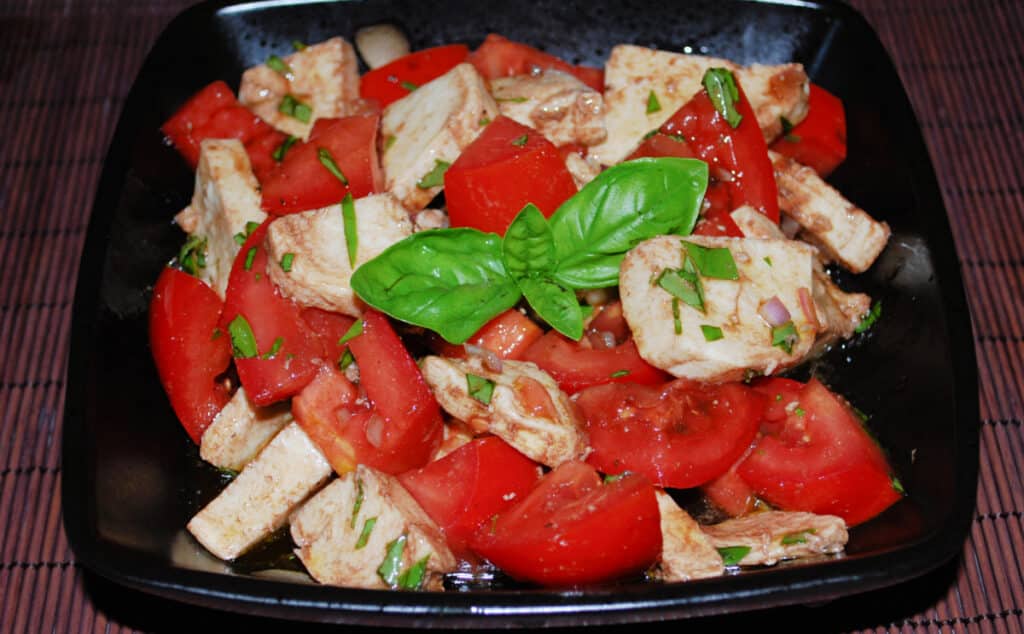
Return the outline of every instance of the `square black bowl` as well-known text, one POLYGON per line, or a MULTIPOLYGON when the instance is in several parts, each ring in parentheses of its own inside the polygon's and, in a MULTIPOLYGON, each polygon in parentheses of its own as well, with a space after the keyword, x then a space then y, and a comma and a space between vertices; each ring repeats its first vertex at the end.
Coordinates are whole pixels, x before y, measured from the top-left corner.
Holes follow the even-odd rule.
POLYGON ((657 620, 821 601, 895 584, 925 573, 958 554, 972 517, 978 468, 977 377, 970 322, 948 222, 920 130, 891 61, 865 20, 846 6, 829 2, 767 2, 700 0, 672 8, 639 1, 540 0, 529 5, 458 0, 438 4, 413 0, 364 0, 344 2, 279 2, 196 6, 174 20, 153 48, 130 93, 109 152, 92 215, 76 294, 63 445, 63 500, 66 531, 77 558, 87 567, 122 584, 187 602, 253 614, 322 621, 405 626, 539 626, 657 620), (216 78, 236 85, 242 71, 273 53, 285 54, 294 40, 314 42, 380 22, 396 22, 408 32, 414 49, 455 41, 476 45, 491 31, 535 45, 575 63, 602 64, 612 46, 624 42, 726 57, 741 63, 803 62, 813 80, 839 95, 847 107, 850 158, 830 179, 850 199, 891 225, 894 237, 878 262, 866 275, 841 278, 844 285, 882 299, 885 314, 874 329, 835 349, 809 369, 872 416, 869 424, 888 452, 909 496, 881 516, 853 530, 845 556, 679 584, 625 584, 569 591, 534 589, 428 593, 391 592, 327 587, 291 579, 241 574, 204 553, 183 529, 196 504, 197 463, 160 387, 147 343, 147 308, 151 286, 184 238, 170 218, 190 201, 193 177, 175 152, 163 143, 158 127, 192 93, 216 78))

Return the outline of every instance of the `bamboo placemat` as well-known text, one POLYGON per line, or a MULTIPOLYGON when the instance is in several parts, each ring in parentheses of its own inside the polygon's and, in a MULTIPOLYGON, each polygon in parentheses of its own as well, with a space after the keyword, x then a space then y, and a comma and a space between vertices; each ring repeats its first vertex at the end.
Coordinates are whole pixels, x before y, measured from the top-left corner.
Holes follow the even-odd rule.
MULTIPOLYGON (((60 521, 60 440, 71 307, 79 254, 103 159, 121 107, 145 54, 163 28, 188 2, 90 0, 2 2, 0 9, 0 396, 0 632, 171 631, 266 625, 251 618, 190 607, 120 588, 79 567, 67 546, 60 521)), ((980 380, 981 464, 976 517, 961 557, 931 574, 899 586, 813 608, 788 608, 764 613, 674 624, 672 628, 785 628, 800 631, 894 631, 1019 632, 1024 630, 1024 483, 1019 462, 1024 461, 1024 172, 1019 165, 1024 158, 1024 3, 1012 0, 943 0, 934 2, 857 0, 853 4, 866 16, 891 54, 920 120, 951 220, 973 317, 980 380)))

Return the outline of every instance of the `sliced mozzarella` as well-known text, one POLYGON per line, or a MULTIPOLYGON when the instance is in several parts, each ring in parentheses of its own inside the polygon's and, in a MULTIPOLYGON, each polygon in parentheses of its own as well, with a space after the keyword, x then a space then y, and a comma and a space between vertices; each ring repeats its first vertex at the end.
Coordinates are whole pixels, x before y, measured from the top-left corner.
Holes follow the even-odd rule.
POLYGON ((538 131, 557 146, 569 144, 594 145, 603 141, 607 136, 604 123, 604 102, 601 94, 567 73, 548 69, 542 73, 494 79, 490 81, 491 92, 502 114, 538 131))
POLYGON ((239 387, 228 404, 224 407, 204 433, 201 440, 200 455, 203 460, 220 468, 239 471, 254 458, 278 432, 292 420, 289 407, 285 404, 263 407, 256 406, 247 397, 244 388, 239 387))
POLYGON ((660 490, 657 494, 663 543, 661 560, 657 568, 657 577, 663 581, 671 582, 719 576, 725 572, 721 556, 701 529, 698 523, 665 492, 660 490))
POLYGON ((829 515, 818 515, 802 512, 769 511, 751 514, 713 525, 703 527, 704 532, 717 549, 740 547, 750 549, 736 564, 741 565, 773 565, 779 561, 822 554, 834 554, 842 551, 849 537, 843 518, 829 515))

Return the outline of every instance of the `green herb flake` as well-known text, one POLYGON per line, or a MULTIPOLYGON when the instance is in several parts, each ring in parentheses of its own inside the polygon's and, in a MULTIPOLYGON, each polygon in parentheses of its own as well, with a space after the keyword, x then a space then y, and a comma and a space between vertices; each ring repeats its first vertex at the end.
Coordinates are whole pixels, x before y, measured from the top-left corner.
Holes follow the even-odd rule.
POLYGON ((283 59, 276 55, 272 55, 267 58, 266 64, 270 69, 286 77, 293 74, 293 71, 287 63, 283 59))
POLYGON ((255 231, 260 227, 260 223, 253 221, 247 221, 245 227, 245 234, 247 238, 255 231))
POLYGON ((353 196, 349 191, 342 200, 341 205, 345 241, 348 258, 351 268, 355 269, 358 251, 358 243, 357 220, 353 196))
POLYGON ((312 115, 312 110, 310 106, 300 101, 290 94, 286 94, 279 103, 278 110, 281 113, 296 119, 304 123, 309 123, 312 115))
POLYGON ((247 252, 244 264, 244 268, 247 272, 251 270, 259 247, 251 247, 247 252))
POLYGON ((852 407, 854 414, 860 419, 862 423, 866 423, 869 420, 870 416, 866 413, 856 407, 852 407))
POLYGON ((775 396, 775 401, 778 402, 782 400, 783 399, 783 395, 781 393, 777 393, 775 396))
POLYGON ((479 119, 478 123, 480 126, 484 126, 488 125, 492 121, 489 117, 485 116, 484 116, 479 119))
POLYGON ((732 72, 724 68, 712 68, 707 70, 703 78, 702 83, 715 109, 729 124, 734 129, 739 126, 743 118, 736 108, 739 98, 739 91, 732 72))
POLYGON ((215 327, 213 330, 210 341, 214 341, 218 339, 222 336, 223 336, 223 332, 219 327, 215 327))
POLYGON ((361 319, 356 321, 340 339, 337 343, 338 346, 344 345, 356 337, 362 334, 363 330, 363 320, 361 319))
POLYGON ((855 333, 862 333, 870 329, 879 319, 882 313, 882 304, 880 300, 874 303, 868 312, 864 314, 855 329, 855 333))
POLYGON ((768 256, 764 256, 763 260, 769 267, 773 266, 773 264, 772 259, 768 256))
POLYGON ((410 92, 417 90, 419 86, 413 82, 407 81, 402 81, 398 83, 402 88, 410 92))
POLYGON ((891 486, 897 493, 905 496, 906 492, 902 484, 898 478, 892 475, 891 480, 891 486))
POLYGON ((499 103, 505 102, 516 103, 522 103, 528 101, 528 97, 518 96, 513 97, 503 97, 495 98, 495 101, 499 103))
POLYGON ((279 163, 283 161, 287 153, 291 148, 299 139, 295 136, 289 135, 278 147, 274 149, 271 155, 274 160, 279 163))
POLYGON ((726 566, 733 566, 738 564, 748 555, 752 548, 748 546, 731 546, 717 549, 723 560, 723 564, 726 566))
POLYGON ((814 529, 808 529, 801 531, 792 533, 788 533, 782 536, 780 543, 783 545, 803 544, 807 542, 807 535, 816 533, 814 529))
POLYGON ((350 527, 354 528, 356 524, 356 520, 361 509, 364 499, 364 484, 361 478, 356 477, 355 481, 356 493, 356 497, 353 506, 350 519, 350 527))
POLYGON ((329 150, 325 148, 318 148, 318 158, 320 163, 334 176, 344 185, 349 186, 349 181, 340 169, 334 159, 329 150))
POLYGON ((603 480, 603 484, 609 484, 621 480, 631 473, 629 471, 625 471, 618 474, 608 474, 604 475, 603 480))
POLYGON ((610 374, 610 378, 621 378, 629 375, 630 371, 626 369, 622 369, 614 372, 610 374))
POLYGON ((797 407, 794 411, 795 415, 799 417, 801 417, 805 416, 806 412, 803 408, 797 407))
POLYGON ((678 335, 682 334, 682 325, 680 311, 680 304, 678 298, 673 297, 672 302, 672 310, 674 329, 675 334, 678 335))
POLYGON ((705 339, 705 341, 710 342, 716 341, 724 338, 722 328, 710 325, 701 325, 701 330, 705 339))
POLYGON ((652 114, 661 111, 662 108, 655 92, 651 90, 648 96, 646 106, 646 114, 652 114))
POLYGON ((518 147, 523 147, 527 144, 528 140, 528 134, 524 134, 511 141, 511 145, 518 147))
POLYGON ((281 269, 286 273, 291 272, 295 256, 295 253, 288 252, 283 255, 280 264, 281 269))
POLYGON ((271 347, 267 352, 262 355, 262 359, 273 359, 280 351, 283 345, 284 341, 283 337, 278 336, 274 341, 271 347))
POLYGON ((647 140, 655 136, 659 133, 659 129, 655 128, 647 133, 642 137, 643 140, 647 140))
POLYGON ((485 405, 489 405, 494 391, 495 383, 489 379, 467 372, 466 376, 469 395, 485 405))
POLYGON ((444 185, 444 175, 451 163, 436 158, 434 167, 417 182, 416 186, 421 189, 429 189, 433 187, 439 187, 444 185))
POLYGON ((246 235, 242 232, 238 232, 233 237, 234 241, 240 246, 244 245, 246 239, 246 235))
POLYGON ((780 116, 780 120, 783 138, 787 141, 794 143, 798 142, 801 140, 799 135, 792 134, 794 124, 784 116, 780 116))
POLYGON ((293 40, 291 44, 295 51, 301 51, 307 48, 306 44, 298 40, 293 40))
POLYGON ((693 261, 702 276, 715 279, 738 280, 739 276, 735 261, 729 249, 725 247, 713 248, 704 247, 694 243, 683 241, 685 252, 693 261))
POLYGON ((397 140, 397 135, 388 135, 385 140, 384 145, 384 151, 386 151, 392 147, 397 140))
POLYGON ((402 564, 402 558, 408 537, 404 534, 387 544, 385 556, 377 570, 378 575, 387 586, 394 588, 398 585, 402 564))
POLYGON ((190 237, 181 248, 178 255, 178 261, 183 271, 191 275, 197 275, 198 270, 206 267, 205 255, 207 247, 207 238, 195 235, 190 237))
POLYGON ((355 361, 354 356, 351 351, 347 346, 341 357, 339 358, 338 363, 339 370, 344 371, 355 361))
POLYGON ((703 299, 703 289, 700 279, 694 271, 683 269, 664 269, 657 279, 656 284, 674 297, 703 312, 705 311, 703 299))
POLYGON ((398 588, 405 590, 417 590, 421 589, 426 573, 427 564, 429 560, 430 553, 416 562, 407 570, 402 572, 398 580, 398 588))
POLYGON ((791 320, 782 325, 772 328, 771 333, 771 345, 782 349, 788 354, 792 353, 793 345, 800 340, 794 324, 791 320))
POLYGON ((243 315, 239 314, 228 324, 228 330, 231 338, 233 354, 234 358, 254 358, 258 356, 258 351, 255 336, 249 323, 243 315))
POLYGON ((366 546, 377 520, 377 517, 372 517, 365 520, 363 527, 354 547, 355 550, 360 550, 366 546))

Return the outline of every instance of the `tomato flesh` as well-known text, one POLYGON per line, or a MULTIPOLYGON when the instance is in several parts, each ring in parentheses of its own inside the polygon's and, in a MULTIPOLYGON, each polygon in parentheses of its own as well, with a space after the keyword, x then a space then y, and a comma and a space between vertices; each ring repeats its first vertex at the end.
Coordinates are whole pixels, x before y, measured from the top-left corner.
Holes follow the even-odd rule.
POLYGON ((603 349, 587 348, 577 342, 573 342, 555 331, 549 331, 526 350, 522 358, 526 361, 531 361, 547 372, 556 380, 563 391, 573 394, 588 387, 609 383, 630 383, 648 385, 664 382, 669 375, 649 364, 641 358, 635 344, 632 339, 610 348, 603 349))
POLYGON ((468 61, 473 64, 481 75, 488 79, 528 74, 538 69, 543 70, 551 69, 569 73, 598 92, 602 92, 604 88, 604 74, 602 69, 583 66, 574 66, 559 58, 522 43, 512 41, 491 32, 485 39, 481 46, 470 55, 468 61))
POLYGON ((415 89, 446 73, 458 64, 466 60, 469 54, 468 47, 462 44, 451 44, 425 49, 411 53, 364 74, 360 79, 360 96, 365 99, 374 99, 383 107, 406 96, 415 89))
POLYGON ((831 173, 846 157, 846 124, 844 108, 841 100, 813 82, 810 87, 807 117, 793 128, 790 132, 774 142, 771 149, 789 157, 804 165, 812 167, 820 176, 824 177, 831 173))
MULTIPOLYGON (((501 359, 519 360, 533 343, 543 335, 543 330, 528 317, 515 309, 508 309, 489 321, 465 342, 494 352, 501 359)), ((452 358, 467 358, 467 353, 464 345, 457 345, 446 342, 439 336, 433 336, 431 340, 431 346, 437 354, 452 358)))
POLYGON ((493 522, 485 522, 477 531, 472 542, 473 550, 515 578, 545 585, 564 586, 605 581, 640 572, 655 562, 661 551, 662 542, 659 512, 653 486, 642 475, 630 474, 604 485, 594 468, 579 462, 569 462, 561 465, 543 477, 525 499, 497 516, 493 522))
POLYGON ((313 380, 292 400, 292 413, 295 420, 322 452, 336 473, 341 474, 354 470, 360 459, 354 443, 348 438, 354 434, 349 429, 360 414, 365 414, 368 408, 357 403, 358 389, 338 370, 327 364, 322 364, 313 380))

